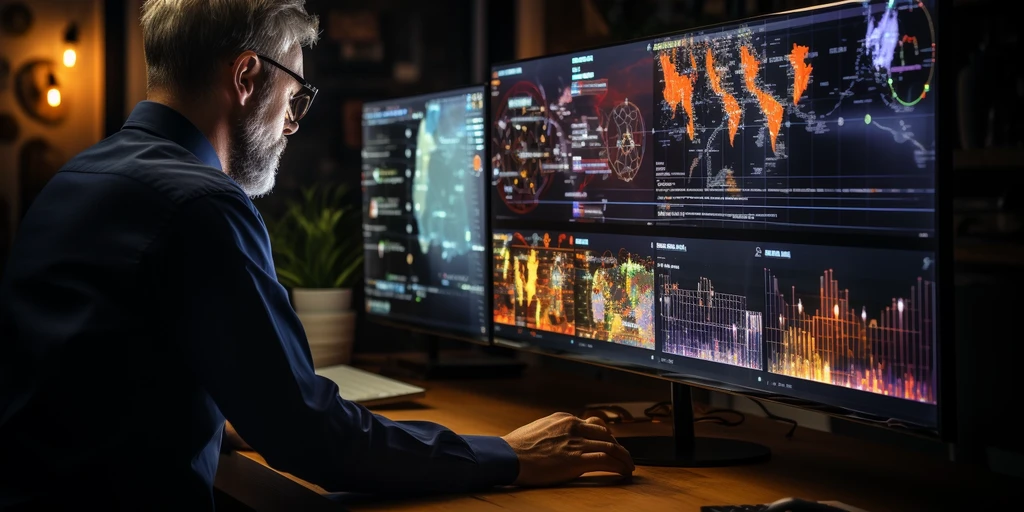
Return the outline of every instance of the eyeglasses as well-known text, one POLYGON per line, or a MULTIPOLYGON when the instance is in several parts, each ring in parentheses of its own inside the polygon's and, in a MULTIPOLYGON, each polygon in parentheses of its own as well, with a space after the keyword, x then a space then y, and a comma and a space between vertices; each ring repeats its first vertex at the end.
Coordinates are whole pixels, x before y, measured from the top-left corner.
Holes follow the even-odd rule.
POLYGON ((292 96, 289 102, 289 118, 291 122, 297 122, 305 116, 309 109, 318 91, 318 89, 296 73, 288 68, 270 58, 259 54, 255 54, 260 58, 277 67, 298 81, 302 87, 302 91, 292 96))

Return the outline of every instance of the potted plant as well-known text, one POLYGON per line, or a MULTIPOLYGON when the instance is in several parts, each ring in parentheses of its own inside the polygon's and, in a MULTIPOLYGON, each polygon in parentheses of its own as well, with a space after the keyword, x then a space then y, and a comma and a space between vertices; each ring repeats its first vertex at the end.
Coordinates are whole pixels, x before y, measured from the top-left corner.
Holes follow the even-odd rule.
POLYGON ((268 224, 277 275, 280 283, 290 289, 293 305, 305 331, 313 358, 314 368, 350 362, 355 328, 355 313, 351 308, 352 287, 360 279, 364 254, 360 228, 361 212, 345 202, 349 187, 342 185, 324 187, 312 186, 301 191, 301 201, 288 201, 285 213, 279 220, 268 224))

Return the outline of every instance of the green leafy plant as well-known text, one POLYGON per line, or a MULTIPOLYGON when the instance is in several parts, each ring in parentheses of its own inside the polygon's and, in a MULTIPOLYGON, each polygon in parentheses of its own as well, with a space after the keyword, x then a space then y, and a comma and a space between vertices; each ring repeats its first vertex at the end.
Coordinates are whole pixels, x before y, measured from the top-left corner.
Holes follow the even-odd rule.
POLYGON ((364 257, 360 228, 361 214, 355 207, 345 204, 349 187, 342 185, 324 187, 312 186, 301 191, 302 201, 289 200, 283 216, 268 226, 278 279, 284 286, 292 288, 349 288, 359 279, 364 257))

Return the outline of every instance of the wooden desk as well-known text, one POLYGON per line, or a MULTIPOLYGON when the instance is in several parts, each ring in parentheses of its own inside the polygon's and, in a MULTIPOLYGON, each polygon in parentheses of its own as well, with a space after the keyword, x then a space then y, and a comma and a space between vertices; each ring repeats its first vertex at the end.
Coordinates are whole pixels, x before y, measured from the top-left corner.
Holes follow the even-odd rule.
MULTIPOLYGON (((1020 481, 887 446, 807 429, 799 428, 791 441, 783 437, 789 426, 749 415, 744 424, 734 428, 699 422, 696 429, 699 435, 739 438, 762 443, 772 448, 773 459, 765 464, 737 467, 696 469, 639 467, 631 481, 616 483, 601 475, 559 488, 514 490, 498 489, 474 494, 405 500, 327 494, 325 490, 291 476, 268 469, 259 455, 252 452, 235 452, 222 456, 216 487, 257 510, 489 510, 574 511, 595 509, 645 511, 663 510, 696 511, 703 505, 765 503, 787 496, 839 501, 873 512, 894 511, 1011 510, 1015 508, 986 508, 966 501, 974 497, 988 504, 1021 504, 1020 481)), ((584 383, 579 379, 528 374, 522 379, 513 380, 419 383, 428 389, 427 396, 416 403, 377 411, 394 420, 426 420, 441 423, 459 433, 502 435, 530 421, 559 410, 579 413, 585 403, 666 399, 668 384, 652 381, 656 387, 637 393, 596 382, 584 383)), ((617 436, 637 435, 646 431, 669 432, 669 424, 653 423, 614 427, 617 436)))

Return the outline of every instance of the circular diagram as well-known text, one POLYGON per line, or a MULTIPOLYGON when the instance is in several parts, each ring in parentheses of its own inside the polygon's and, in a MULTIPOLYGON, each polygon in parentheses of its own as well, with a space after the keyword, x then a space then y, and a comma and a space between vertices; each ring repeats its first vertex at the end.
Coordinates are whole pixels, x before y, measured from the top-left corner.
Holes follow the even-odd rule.
POLYGON ((645 144, 645 133, 643 117, 638 107, 627 99, 612 109, 608 116, 608 122, 605 130, 608 146, 608 161, 613 171, 622 181, 629 182, 635 178, 643 160, 645 144))
POLYGON ((870 25, 868 40, 872 42, 873 58, 876 68, 885 72, 884 78, 893 100, 907 107, 913 106, 925 98, 929 92, 934 78, 936 51, 934 25, 931 15, 921 0, 892 0, 876 24, 870 25))
POLYGON ((510 210, 517 214, 524 214, 534 209, 543 193, 551 184, 555 173, 569 170, 569 150, 566 137, 560 125, 551 118, 545 106, 545 99, 536 86, 528 82, 520 82, 510 88, 501 104, 493 129, 492 147, 492 159, 494 182, 503 201, 510 210))

